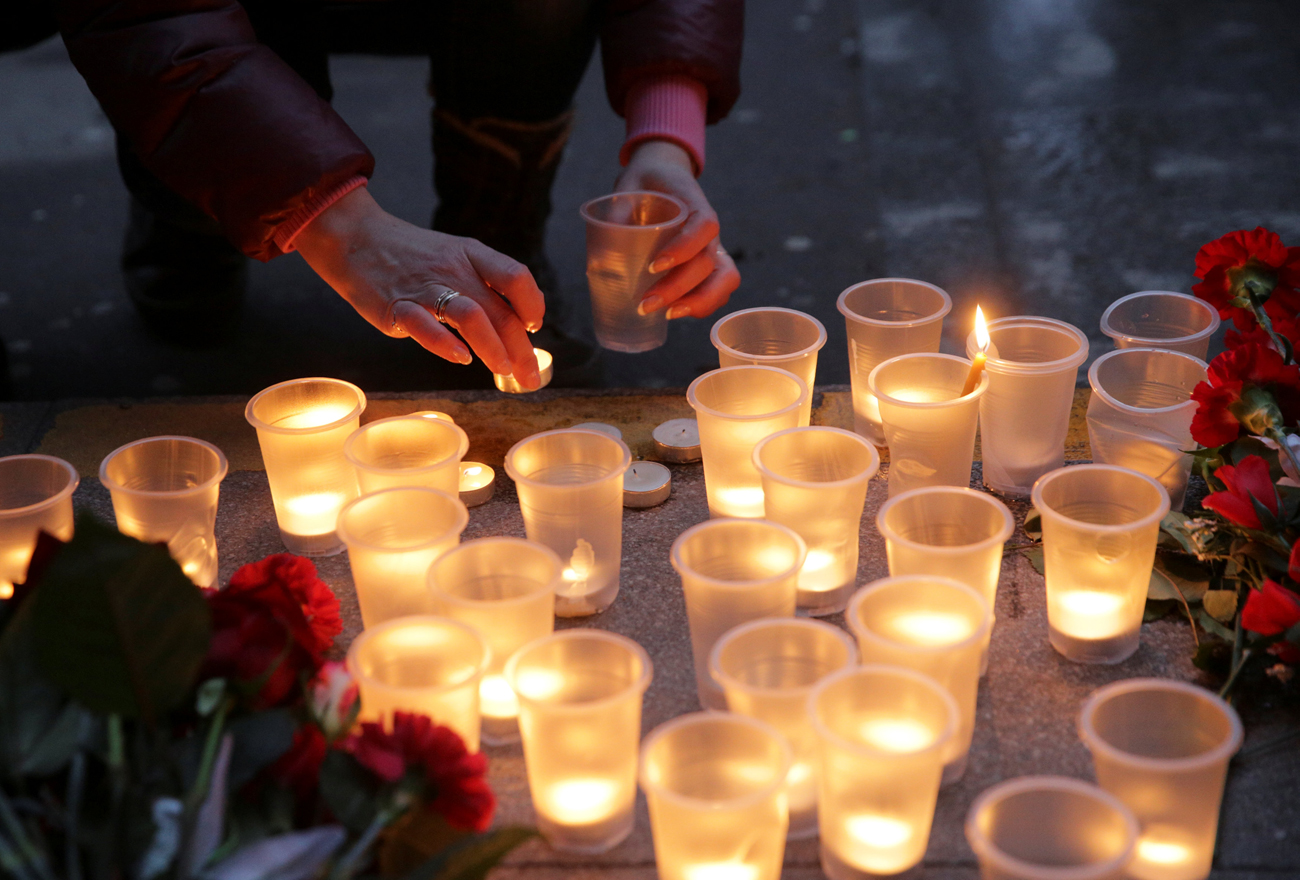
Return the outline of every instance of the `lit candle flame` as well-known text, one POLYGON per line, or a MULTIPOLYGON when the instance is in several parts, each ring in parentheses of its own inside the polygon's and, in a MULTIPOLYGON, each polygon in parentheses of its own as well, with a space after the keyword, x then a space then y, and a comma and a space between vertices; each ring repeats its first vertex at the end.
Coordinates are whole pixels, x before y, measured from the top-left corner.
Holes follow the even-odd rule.
POLYGON ((480 684, 480 710, 483 715, 493 718, 513 718, 518 716, 518 700, 513 690, 502 674, 485 675, 480 684))
POLYGON ((975 329, 976 339, 980 352, 986 352, 991 344, 991 338, 989 334, 986 321, 981 308, 977 305, 975 316, 975 329))
POLYGON ((683 877, 687 880, 755 880, 759 875, 757 867, 738 862, 714 862, 683 866, 683 877))
POLYGON ((617 811, 618 784, 610 780, 594 778, 566 780, 549 788, 546 799, 548 810, 555 820, 565 824, 591 824, 605 819, 617 811))
POLYGON ((918 751, 928 746, 935 738, 929 727, 922 723, 907 719, 874 719, 861 724, 860 736, 869 744, 884 751, 899 753, 906 753, 918 751))
POLYGON ((891 622, 894 630, 912 644, 927 646, 951 645, 968 638, 973 631, 970 621, 961 615, 927 611, 917 611, 897 615, 891 622))
POLYGON ((912 835, 912 829, 906 822, 886 816, 863 814, 848 817, 846 821, 846 829, 851 836, 870 846, 880 848, 891 848, 899 846, 909 840, 912 835))

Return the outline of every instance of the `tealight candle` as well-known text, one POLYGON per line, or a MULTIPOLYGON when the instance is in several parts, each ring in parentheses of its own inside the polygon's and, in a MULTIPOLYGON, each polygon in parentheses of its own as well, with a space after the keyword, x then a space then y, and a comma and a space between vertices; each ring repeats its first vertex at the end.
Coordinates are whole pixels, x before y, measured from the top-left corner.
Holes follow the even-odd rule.
POLYGON ((452 494, 458 491, 460 462, 469 446, 467 434, 452 422, 409 415, 376 420, 361 427, 345 441, 344 455, 356 469, 361 493, 366 494, 389 488, 421 486, 452 494))
POLYGON ((1093 464, 1067 467, 1050 472, 1035 482, 1031 497, 1042 518, 1045 577, 1050 641, 1057 651, 1074 662, 1115 664, 1136 652, 1160 522, 1169 509, 1169 498, 1163 486, 1147 475, 1111 465, 1093 464))
POLYGON ((791 765, 791 750, 778 731, 764 722, 741 715, 701 712, 680 716, 656 728, 646 739, 641 750, 640 779, 647 798, 657 870, 661 880, 780 880, 788 818, 785 784, 791 765))
POLYGON ((29 454, 0 457, 0 600, 12 597, 15 584, 24 582, 38 534, 42 530, 63 541, 71 540, 74 529, 73 494, 79 483, 79 476, 75 468, 64 460, 46 455, 29 454))
POLYGON ((288 381, 269 387, 251 398, 245 410, 246 419, 256 429, 281 536, 287 549, 302 556, 325 556, 342 552, 344 545, 335 532, 339 510, 359 494, 355 470, 342 453, 345 440, 356 430, 367 402, 362 391, 351 383, 327 378, 311 378, 288 381))
POLYGON ((660 461, 672 463, 693 463, 701 460, 699 427, 696 419, 689 418, 667 420, 657 426, 652 433, 655 454, 660 461))
POLYGON ((828 338, 825 328, 814 316, 794 310, 775 307, 760 307, 733 312, 718 320, 711 330, 710 339, 717 350, 721 367, 751 364, 776 367, 790 371, 803 380, 810 393, 800 417, 800 425, 806 426, 810 423, 812 398, 811 393, 814 387, 818 354, 828 338))
POLYGON ((566 630, 537 640, 518 650, 505 665, 505 678, 519 698, 519 721, 528 780, 539 831, 556 850, 597 854, 611 849, 627 837, 633 826, 642 700, 652 676, 651 659, 637 643, 619 635, 586 628, 566 630))
POLYGON ((1195 685, 1163 679, 1146 678, 1121 681, 1100 688, 1084 703, 1079 722, 1080 735, 1092 755, 1098 783, 1132 810, 1141 826, 1134 859, 1127 870, 1136 880, 1204 880, 1210 874, 1220 806, 1229 761, 1242 742, 1242 722, 1233 708, 1213 693, 1195 685))
POLYGON ((628 508, 648 508, 659 504, 667 500, 671 492, 671 472, 660 463, 645 461, 634 461, 629 467, 624 476, 624 488, 623 505, 628 508))
POLYGON ((537 388, 526 388, 515 379, 513 375, 493 374, 494 383, 499 391, 516 394, 527 393, 546 387, 553 378, 553 357, 550 352, 534 347, 534 353, 537 358, 540 382, 537 388))
POLYGON ((462 462, 460 466, 459 489, 459 497, 466 507, 474 507, 485 503, 492 498, 495 488, 495 470, 488 465, 478 462, 462 462))

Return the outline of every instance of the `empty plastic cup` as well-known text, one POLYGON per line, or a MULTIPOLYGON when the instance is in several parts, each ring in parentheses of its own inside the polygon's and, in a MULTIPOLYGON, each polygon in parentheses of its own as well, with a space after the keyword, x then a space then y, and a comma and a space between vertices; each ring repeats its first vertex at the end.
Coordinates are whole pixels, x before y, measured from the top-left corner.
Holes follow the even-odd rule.
POLYGON ((651 275, 649 267, 661 248, 678 233, 687 216, 686 206, 676 198, 661 193, 632 191, 612 194, 586 202, 579 211, 586 223, 587 271, 595 336, 602 347, 617 351, 635 353, 658 348, 666 342, 668 321, 664 309, 643 316, 636 310, 649 287, 663 275, 651 275))
POLYGON ((906 353, 938 351, 944 318, 951 309, 951 299, 946 292, 934 285, 921 281, 898 278, 881 278, 855 284, 842 292, 837 301, 838 310, 845 316, 856 432, 879 446, 887 446, 876 399, 868 387, 868 378, 872 370, 886 360, 906 353))
POLYGON ((610 607, 619 592, 624 475, 632 459, 626 444, 604 432, 571 429, 537 433, 515 444, 505 455, 505 470, 516 485, 527 537, 552 549, 565 565, 554 611, 560 617, 592 615, 610 607))
POLYGON ((1163 679, 1128 679, 1100 688, 1084 703, 1079 724, 1081 738, 1092 754, 1098 784, 1131 808, 1141 827, 1135 857, 1127 872, 1138 880, 1203 880, 1210 874, 1220 806, 1229 761, 1241 744, 1243 727, 1235 710, 1213 693, 1195 685, 1163 679))
POLYGON ((709 337, 718 351, 720 367, 750 364, 775 367, 787 370, 800 377, 808 388, 810 395, 804 406, 800 424, 809 425, 811 415, 811 393, 814 389, 818 353, 828 339, 825 327, 813 316, 794 310, 775 307, 763 307, 738 311, 725 316, 716 322, 709 337))
POLYGON ((714 682, 724 690, 727 710, 763 720, 781 732, 792 748, 793 761, 787 781, 790 821, 788 839, 801 839, 817 835, 817 741, 807 709, 808 696, 816 682, 833 673, 856 666, 858 654, 853 639, 837 626, 816 620, 768 618, 734 627, 719 639, 710 655, 709 668, 714 682))
POLYGON ((467 623, 483 635, 491 648, 492 660, 479 688, 483 739, 493 745, 518 741, 518 701, 504 677, 505 662, 522 646, 551 633, 554 627, 554 604, 563 566, 551 549, 527 540, 508 537, 490 537, 463 543, 438 557, 429 569, 427 580, 434 613, 467 623))
POLYGON ((856 637, 862 662, 904 667, 926 674, 946 688, 956 701, 959 712, 958 730, 944 751, 943 785, 957 781, 964 774, 975 725, 976 702, 981 661, 991 626, 991 608, 975 590, 955 579, 930 575, 882 578, 863 587, 852 599, 844 617, 856 637))
POLYGON ((159 436, 136 441, 118 448, 102 461, 99 472, 101 482, 110 492, 118 530, 147 543, 166 543, 171 556, 198 587, 210 587, 216 579, 218 570, 217 546, 214 534, 220 484, 229 470, 226 456, 214 445, 194 438, 177 436, 159 436))
POLYGON ((1126 867, 1133 854, 1138 827, 1133 815, 1119 800, 1095 786, 1078 780, 1054 776, 1028 776, 1010 780, 988 788, 972 802, 965 825, 965 835, 979 861, 982 880, 1124 880, 1126 867))
POLYGON ((1086 415, 1093 461, 1126 467, 1155 478, 1167 489, 1173 509, 1182 509, 1191 463, 1190 451, 1197 446, 1191 435, 1191 424, 1198 404, 1190 398, 1195 386, 1206 379, 1206 363, 1182 352, 1147 349, 1120 349, 1097 358, 1087 374, 1093 392, 1086 415))
POLYGON ((328 556, 343 551, 344 545, 336 533, 337 518, 343 506, 359 495, 355 469, 342 453, 346 439, 359 427, 359 419, 367 404, 363 391, 351 383, 327 378, 307 378, 273 385, 254 396, 246 406, 246 418, 256 430, 282 540, 289 551, 304 556, 328 556))
POLYGON ((357 683, 361 705, 360 720, 381 722, 391 729, 391 715, 397 711, 426 715, 436 723, 449 727, 461 736, 470 752, 479 751, 479 691, 481 678, 490 660, 490 651, 484 638, 473 628, 455 620, 431 616, 409 616, 392 620, 362 632, 352 643, 346 655, 346 668, 357 683))
POLYGON ((697 416, 708 504, 711 516, 760 518, 764 516, 764 503, 761 477, 752 460, 752 452, 758 442, 774 433, 798 426, 809 391, 803 381, 788 371, 772 367, 748 365, 718 369, 700 376, 688 387, 687 398, 697 416))
POLYGON ((525 646, 508 660, 504 674, 520 700, 519 718, 528 782, 540 834, 557 850, 581 853, 602 853, 621 843, 633 829, 643 694, 651 682, 652 668, 648 655, 636 642, 615 634, 584 628, 555 633, 525 646))
POLYGON ((943 757, 959 723, 959 711, 951 695, 933 679, 909 669, 891 666, 866 665, 837 672, 819 681, 809 696, 809 710, 820 754, 819 813, 822 869, 831 880, 862 880, 901 873, 920 863, 926 851, 942 773, 943 757))
POLYGON ((1041 514, 1050 644, 1065 657, 1079 663, 1115 664, 1129 658, 1137 648, 1161 519, 1169 511, 1169 498, 1163 487, 1151 477, 1113 465, 1091 464, 1061 468, 1042 477, 1032 489, 1033 504, 1041 514))
POLYGON ((646 795, 651 824, 656 866, 660 880, 705 880, 709 878, 743 878, 747 880, 780 880, 788 815, 784 786, 791 764, 791 750, 777 730, 759 720, 725 713, 703 712, 680 716, 657 727, 641 745, 640 780, 646 795))
POLYGON ((15 583, 25 583, 26 574, 39 532, 43 530, 61 541, 71 540, 74 530, 74 516, 72 496, 79 483, 79 476, 75 468, 64 460, 48 455, 27 454, 0 457, 0 600, 12 596, 15 583))
MULTIPOLYGON (((1064 464, 1064 450, 1079 365, 1086 360, 1089 348, 1087 339, 1079 329, 1062 321, 1039 317, 1009 317, 990 322, 989 331, 992 342, 984 369, 990 383, 980 403, 980 427, 983 485, 1009 497, 1027 498, 1036 478, 1064 464)), ((967 356, 972 357, 979 350, 974 331, 967 340, 967 356)))
POLYGON ((827 427, 801 427, 779 432, 760 441, 753 451, 754 464, 761 475, 766 519, 790 527, 804 539, 808 552, 800 573, 797 608, 802 612, 816 617, 843 611, 856 581, 859 558, 860 527, 868 484, 879 468, 879 455, 873 445, 853 432, 827 427))
POLYGON ((389 489, 362 496, 347 505, 338 518, 338 533, 346 545, 363 624, 367 628, 397 617, 430 613, 431 603, 426 583, 428 570, 435 559, 457 545, 468 520, 468 511, 459 498, 433 489, 413 487, 389 489))
POLYGON ((459 466, 469 446, 469 439, 463 430, 450 421, 415 414, 377 420, 364 425, 345 441, 344 454, 356 469, 361 493, 365 494, 389 488, 417 486, 436 489, 455 496, 459 491, 459 466))
POLYGON ((966 487, 970 484, 980 400, 988 388, 989 376, 982 374, 973 392, 961 394, 971 367, 970 360, 945 354, 918 353, 899 356, 879 364, 868 377, 868 386, 877 401, 890 456, 888 484, 889 495, 926 486, 953 486, 966 487))
POLYGON ((671 545, 670 560, 681 579, 689 624, 699 700, 705 708, 726 708, 723 692, 709 675, 709 655, 718 638, 735 626, 763 617, 793 617, 795 610, 796 583, 806 552, 804 541, 790 528, 763 520, 720 519, 703 522, 683 532, 671 545))
POLYGON ((1115 300, 1103 313, 1100 324, 1102 333, 1112 338, 1117 348, 1155 348, 1177 351, 1206 360, 1210 339, 1221 323, 1217 309, 1197 297, 1170 291, 1140 291, 1115 300))

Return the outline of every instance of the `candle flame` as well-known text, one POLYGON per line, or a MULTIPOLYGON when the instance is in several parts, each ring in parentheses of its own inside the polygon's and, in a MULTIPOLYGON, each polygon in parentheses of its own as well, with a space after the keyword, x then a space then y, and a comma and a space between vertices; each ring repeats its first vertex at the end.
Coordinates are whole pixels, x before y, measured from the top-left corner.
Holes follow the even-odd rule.
POLYGON ((557 821, 567 824, 587 824, 605 820, 618 809, 619 786, 614 781, 597 778, 580 778, 560 782, 551 787, 546 796, 547 810, 557 821))
POLYGON ((478 466, 470 467, 465 469, 465 475, 470 476, 475 476, 482 473, 482 468, 478 466))
POLYGON ((494 718, 515 718, 518 714, 518 703, 516 695, 503 675, 496 674, 485 676, 480 683, 480 701, 481 713, 486 716, 494 718))
POLYGON ((714 862, 683 866, 683 875, 686 880, 755 880, 759 875, 758 867, 738 862, 714 862))
POLYGON ((929 611, 916 611, 897 615, 892 622, 893 629, 911 644, 927 646, 935 646, 955 644, 969 637, 974 629, 970 621, 961 615, 929 611))
POLYGON ((1093 616, 1112 615, 1118 612, 1124 604, 1124 598, 1115 594, 1092 590, 1073 590, 1062 594, 1059 601, 1062 608, 1072 613, 1085 616, 1093 616))
POLYGON ((1146 833, 1141 836, 1137 844, 1137 860, 1155 865, 1176 865, 1190 862, 1192 858, 1192 848, 1178 839, 1186 836, 1167 826, 1156 825, 1147 829, 1146 833))
POLYGON ((975 316, 975 331, 977 343, 980 352, 986 352, 990 345, 991 341, 986 321, 981 308, 977 305, 975 316))
POLYGON ((863 723, 860 728, 860 736, 870 745, 881 750, 896 753, 906 753, 918 751, 930 745, 935 738, 930 728, 920 722, 908 719, 885 719, 877 718, 863 723))
POLYGON ((910 839, 912 835, 912 829, 906 822, 890 817, 867 814, 860 814, 846 819, 846 829, 851 836, 872 847, 883 848, 897 847, 910 839))

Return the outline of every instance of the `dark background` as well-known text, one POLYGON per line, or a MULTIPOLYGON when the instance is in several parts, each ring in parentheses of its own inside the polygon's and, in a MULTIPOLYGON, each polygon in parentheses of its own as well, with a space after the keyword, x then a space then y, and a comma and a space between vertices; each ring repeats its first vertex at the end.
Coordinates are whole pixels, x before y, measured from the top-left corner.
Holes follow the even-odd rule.
MULTIPOLYGON (((809 311, 825 322, 831 336, 820 362, 819 383, 848 381, 843 325, 833 303, 840 289, 865 278, 897 274, 936 282, 954 296, 944 348, 956 351, 978 299, 992 316, 1033 312, 1072 321, 1092 337, 1094 355, 1106 350, 1096 326, 1104 304, 1134 289, 1189 290, 1196 248, 1230 229, 1265 225, 1300 244, 1300 70, 1297 52, 1300 3, 1211 0, 759 0, 749 3, 742 98, 728 120, 710 130, 704 185, 722 219, 724 244, 737 255, 744 282, 726 310, 771 303, 809 311)), ((124 295, 116 268, 127 203, 112 157, 112 133, 56 39, 0 58, 0 326, 18 399, 253 392, 280 379, 322 374, 351 379, 371 391, 433 390, 467 384, 466 372, 373 331, 294 256, 254 267, 249 305, 238 338, 220 347, 190 351, 148 336, 124 295)), ((378 156, 372 192, 391 212, 425 224, 432 210, 425 58, 340 54, 332 62, 337 107, 378 156)), ((576 207, 611 187, 623 126, 606 105, 598 65, 592 65, 578 98, 578 124, 557 186, 549 246, 578 332, 587 332, 583 231, 576 207)), ((674 324, 668 347, 645 355, 605 357, 608 386, 681 386, 716 363, 705 320, 674 324)))

